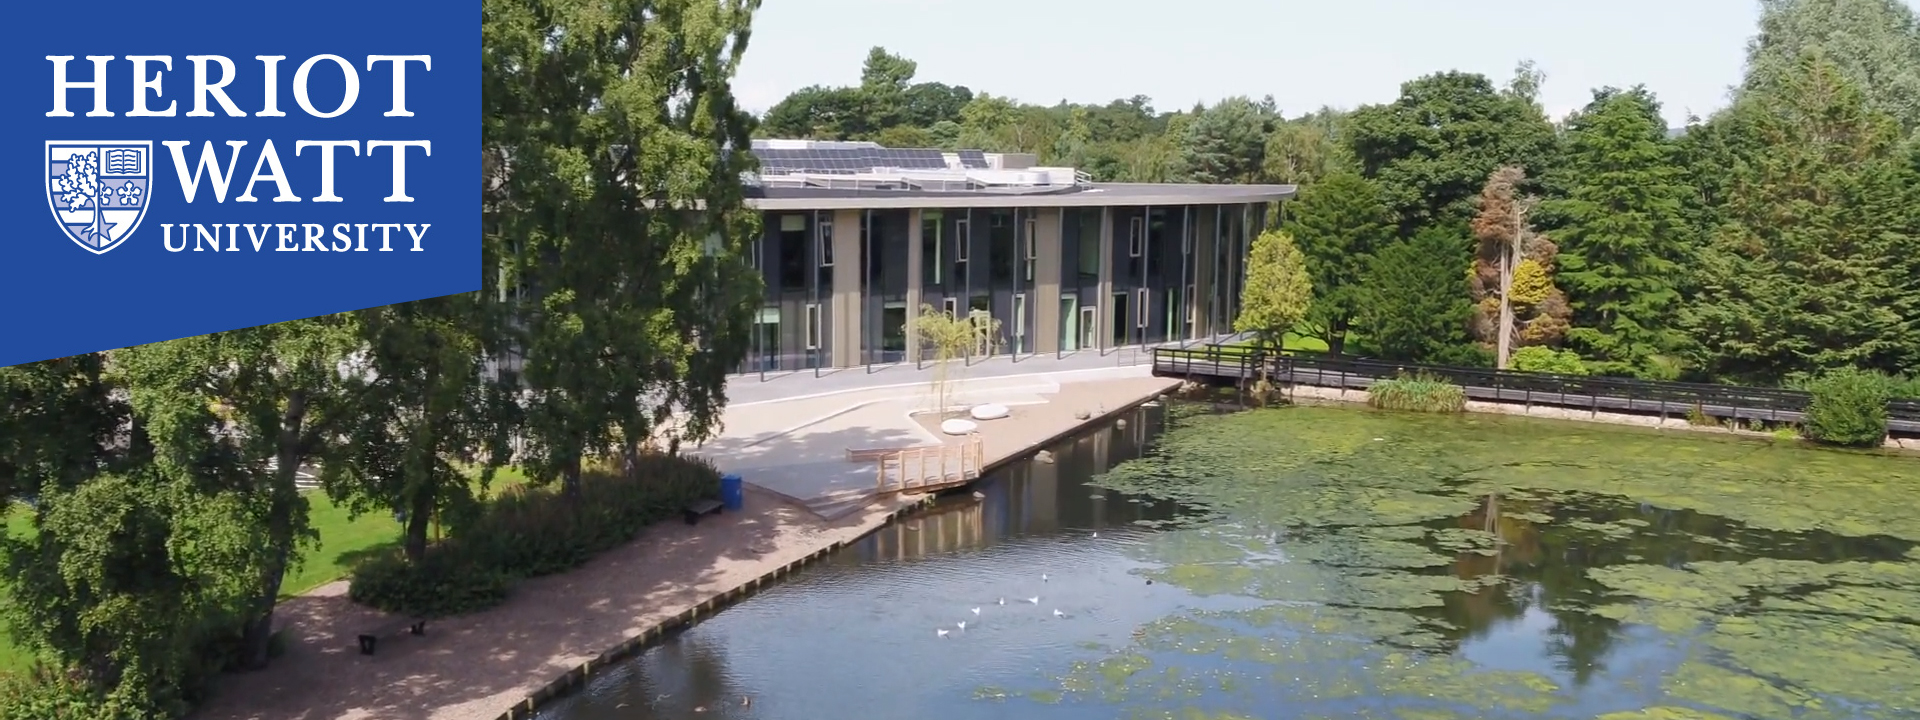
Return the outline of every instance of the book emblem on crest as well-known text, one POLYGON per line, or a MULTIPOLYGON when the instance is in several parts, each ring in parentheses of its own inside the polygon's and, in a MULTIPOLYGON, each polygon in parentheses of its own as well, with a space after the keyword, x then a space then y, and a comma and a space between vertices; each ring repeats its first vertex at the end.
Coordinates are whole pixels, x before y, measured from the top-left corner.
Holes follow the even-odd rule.
POLYGON ((117 247, 136 231, 149 205, 152 174, 151 141, 46 141, 47 193, 50 210, 66 237, 93 254, 103 254, 117 247))

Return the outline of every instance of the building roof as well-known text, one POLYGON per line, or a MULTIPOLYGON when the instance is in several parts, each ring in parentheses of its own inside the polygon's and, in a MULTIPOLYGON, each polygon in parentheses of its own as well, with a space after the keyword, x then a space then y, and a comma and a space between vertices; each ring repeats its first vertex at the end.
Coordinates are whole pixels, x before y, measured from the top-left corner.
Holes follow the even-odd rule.
POLYGON ((890 149, 868 141, 755 140, 751 148, 761 169, 746 176, 748 203, 765 210, 941 207, 1055 207, 1232 204, 1285 200, 1295 194, 1293 185, 1234 185, 1095 183, 1088 174, 1069 167, 1037 167, 1035 155, 1020 153, 988 153, 976 150, 890 149))
POLYGON ((1296 185, 1231 185, 1123 183, 1091 183, 1043 191, 932 191, 775 187, 749 188, 747 205, 764 210, 931 208, 1076 207, 1232 204, 1270 202, 1290 199, 1295 195, 1296 185))

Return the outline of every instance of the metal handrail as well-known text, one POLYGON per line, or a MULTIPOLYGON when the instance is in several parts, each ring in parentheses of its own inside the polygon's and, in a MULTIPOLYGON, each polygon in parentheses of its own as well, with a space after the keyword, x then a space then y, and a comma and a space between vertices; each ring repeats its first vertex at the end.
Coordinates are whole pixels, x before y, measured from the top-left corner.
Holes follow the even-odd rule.
MULTIPOLYGON (((1772 416, 1781 413, 1804 413, 1811 401, 1810 393, 1794 389, 1647 380, 1600 376, 1579 376, 1536 372, 1382 361, 1302 352, 1274 355, 1260 348, 1226 353, 1219 345, 1196 348, 1154 348, 1153 365, 1178 374, 1194 374, 1195 366, 1204 363, 1213 366, 1210 374, 1252 377, 1256 368, 1264 368, 1274 376, 1290 378, 1310 374, 1321 380, 1333 379, 1343 387, 1362 387, 1376 380, 1422 373, 1464 386, 1520 393, 1526 401, 1566 404, 1570 396, 1582 398, 1614 397, 1632 402, 1657 402, 1680 410, 1698 405, 1730 406, 1743 417, 1772 416), (1231 366, 1233 373, 1217 372, 1231 366)), ((1920 399, 1896 399, 1887 403, 1888 420, 1920 423, 1920 399)))

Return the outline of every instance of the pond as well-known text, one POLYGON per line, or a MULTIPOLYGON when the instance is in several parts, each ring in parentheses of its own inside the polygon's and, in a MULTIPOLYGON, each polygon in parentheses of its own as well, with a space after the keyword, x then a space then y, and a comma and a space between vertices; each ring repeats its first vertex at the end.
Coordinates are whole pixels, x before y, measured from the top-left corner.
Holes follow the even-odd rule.
POLYGON ((1920 718, 1920 458, 1810 449, 1793 443, 1494 416, 1416 416, 1350 408, 1304 407, 1217 414, 1185 406, 1141 409, 1124 428, 1103 428, 1054 448, 1055 463, 1021 463, 981 486, 982 497, 954 497, 646 651, 543 712, 551 720, 670 718, 1479 718, 1920 718))

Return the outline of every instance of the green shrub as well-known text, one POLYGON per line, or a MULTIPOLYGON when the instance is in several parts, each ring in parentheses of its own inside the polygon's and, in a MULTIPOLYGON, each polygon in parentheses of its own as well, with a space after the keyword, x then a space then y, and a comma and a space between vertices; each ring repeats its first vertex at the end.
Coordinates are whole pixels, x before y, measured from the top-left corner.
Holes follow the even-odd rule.
POLYGON ((1583 360, 1576 352, 1569 350, 1558 350, 1543 346, 1528 346, 1517 349, 1511 356, 1509 365, 1512 369, 1521 371, 1583 376, 1591 373, 1583 360))
POLYGON ((1897 378, 1892 381, 1890 391, 1891 397, 1902 399, 1920 399, 1920 376, 1897 378))
POLYGON ((1825 373, 1806 385, 1811 398, 1803 423, 1806 436, 1819 442, 1847 446, 1877 446, 1883 442, 1887 432, 1886 406, 1893 388, 1891 380, 1883 374, 1852 369, 1841 369, 1825 373))
POLYGON ((483 610, 504 602, 515 579, 503 572, 473 564, 470 553, 459 552, 454 546, 443 544, 431 548, 418 565, 410 564, 399 550, 381 554, 365 560, 355 568, 350 586, 350 598, 356 602, 391 612, 427 617, 445 617, 483 610))
POLYGON ((1493 352, 1475 343, 1467 343, 1447 346, 1433 353, 1425 361, 1432 364, 1460 367, 1490 368, 1495 366, 1497 360, 1493 352))
POLYGON ((562 572, 580 566, 598 554, 627 542, 642 528, 677 514, 689 501, 718 496, 719 472, 704 459, 650 453, 636 458, 632 476, 603 467, 582 473, 580 499, 565 498, 558 487, 512 489, 490 501, 482 511, 452 529, 452 537, 430 548, 424 560, 414 565, 397 554, 375 557, 355 568, 349 593, 356 602, 388 611, 436 617, 474 612, 501 603, 516 580, 562 572))
POLYGON ((1463 411, 1467 399, 1463 388, 1425 373, 1417 373, 1387 379, 1377 380, 1368 387, 1370 406, 1383 409, 1419 412, 1450 413, 1463 411))
POLYGON ((1717 426, 1719 423, 1716 419, 1708 415, 1701 404, 1697 403, 1688 408, 1686 418, 1689 425, 1698 426, 1717 426))
POLYGON ((57 671, 41 666, 28 673, 0 675, 0 720, 158 720, 166 716, 149 710, 138 709, 123 700, 106 695, 94 689, 75 674, 57 671))

